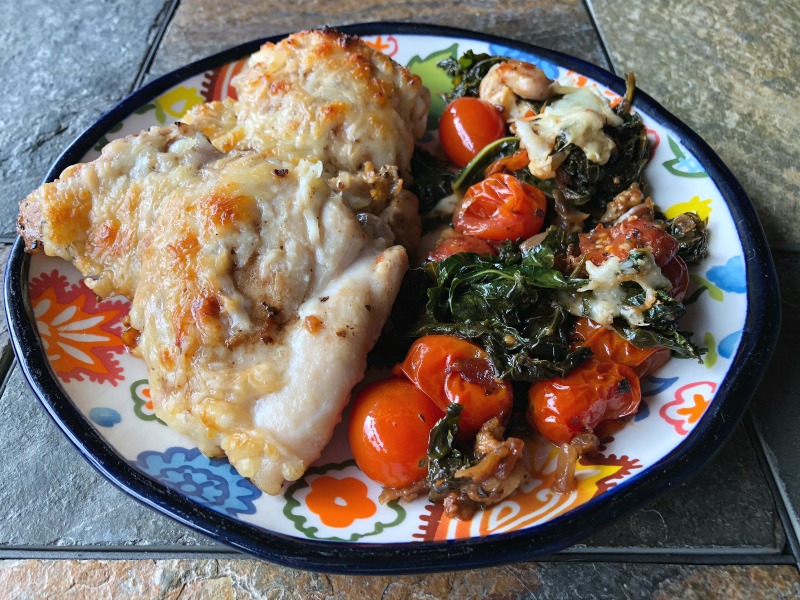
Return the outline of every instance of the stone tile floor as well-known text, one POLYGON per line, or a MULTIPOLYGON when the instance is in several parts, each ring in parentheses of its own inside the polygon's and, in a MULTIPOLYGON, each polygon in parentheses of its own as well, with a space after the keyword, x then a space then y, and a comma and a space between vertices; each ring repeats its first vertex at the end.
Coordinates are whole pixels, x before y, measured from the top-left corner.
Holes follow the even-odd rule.
POLYGON ((0 369, 6 373, 0 405, 0 450, 5 458, 0 469, 0 587, 7 597, 89 597, 96 594, 150 597, 243 597, 252 592, 300 597, 410 597, 415 594, 514 597, 736 597, 797 597, 800 593, 796 546, 800 500, 800 464, 794 451, 799 414, 793 400, 800 387, 793 365, 798 324, 793 298, 800 276, 796 228, 798 193, 796 130, 800 111, 791 76, 799 70, 792 42, 800 32, 798 8, 793 2, 731 2, 721 11, 710 1, 609 2, 477 1, 452 5, 414 1, 391 5, 346 0, 325 8, 317 2, 293 6, 274 1, 217 3, 206 0, 145 0, 141 2, 69 0, 45 5, 29 0, 0 0, 6 25, 0 26, 0 47, 4 52, 0 80, 6 101, 0 105, 0 177, 5 193, 0 203, 0 241, 12 242, 17 202, 36 185, 60 150, 103 112, 140 83, 194 59, 251 38, 323 24, 387 19, 432 22, 505 35, 570 53, 619 72, 635 70, 641 86, 707 139, 740 179, 756 205, 775 254, 784 295, 784 320, 776 356, 742 427, 701 474, 668 495, 573 548, 546 561, 464 573, 394 578, 327 577, 235 558, 236 554, 138 505, 101 478, 81 459, 42 411, 11 359, 4 323, 0 327, 0 369))

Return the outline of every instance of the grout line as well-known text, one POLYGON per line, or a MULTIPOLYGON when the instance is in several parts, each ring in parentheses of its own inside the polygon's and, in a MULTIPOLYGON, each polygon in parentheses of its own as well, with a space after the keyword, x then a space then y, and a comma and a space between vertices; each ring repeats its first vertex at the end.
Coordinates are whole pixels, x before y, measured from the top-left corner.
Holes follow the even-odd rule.
POLYGON ((798 523, 786 494, 785 488, 780 481, 777 466, 773 456, 756 425, 751 411, 748 410, 743 420, 747 432, 759 463, 776 506, 779 518, 787 539, 786 543, 796 565, 800 568, 800 541, 798 537, 798 523))
MULTIPOLYGON (((793 557, 785 554, 775 554, 754 552, 750 549, 739 552, 721 552, 703 553, 699 551, 668 551, 649 549, 653 551, 642 553, 627 551, 579 551, 571 550, 552 555, 535 558, 528 562, 550 563, 563 562, 590 563, 671 564, 706 566, 723 565, 756 565, 775 566, 796 564, 793 557)), ((226 560, 248 560, 254 558, 246 554, 223 548, 191 551, 160 548, 128 548, 106 549, 68 548, 55 549, 42 547, 9 547, 0 549, 0 560, 40 559, 45 560, 144 560, 175 559, 194 560, 203 559, 226 560)))
POLYGON ((141 87, 149 72, 164 36, 168 27, 171 22, 180 3, 180 0, 171 0, 164 7, 161 13, 157 16, 155 24, 156 28, 156 32, 154 38, 149 47, 148 51, 139 68, 133 84, 130 90, 132 92, 141 87))
POLYGON ((0 366, 0 378, 3 378, 0 382, 0 399, 4 396, 8 383, 8 382, 12 375, 16 364, 16 359, 13 350, 12 351, 10 340, 9 343, 6 347, 2 349, 2 363, 0 366))
POLYGON ((609 69, 612 73, 617 74, 617 71, 609 53, 605 38, 598 24, 591 0, 581 0, 587 12, 592 26, 599 39, 602 52, 607 63, 609 69))

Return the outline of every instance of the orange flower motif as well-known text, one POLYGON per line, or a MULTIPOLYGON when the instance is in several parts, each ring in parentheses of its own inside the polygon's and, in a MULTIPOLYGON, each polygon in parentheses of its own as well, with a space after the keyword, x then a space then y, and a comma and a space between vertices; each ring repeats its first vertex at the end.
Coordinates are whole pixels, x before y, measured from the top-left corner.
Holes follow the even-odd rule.
POLYGON ((231 83, 234 77, 241 72, 247 63, 248 57, 236 61, 222 66, 204 75, 204 80, 201 84, 200 89, 200 94, 208 101, 222 100, 229 98, 235 100, 239 97, 236 90, 231 83))
POLYGON ((124 348, 120 335, 122 325, 121 320, 128 312, 128 306, 120 301, 101 301, 83 284, 69 284, 66 277, 55 271, 31 280, 30 291, 34 316, 47 357, 56 373, 65 382, 74 379, 82 382, 84 374, 93 382, 110 382, 113 386, 122 380, 122 369, 112 355, 123 352, 124 348))
POLYGON ((666 404, 660 409, 659 414, 672 426, 679 435, 688 435, 691 426, 698 422, 709 406, 716 390, 717 384, 711 381, 700 381, 688 384, 676 390, 674 400, 666 404))
POLYGON ((345 477, 341 479, 325 475, 314 479, 310 485, 311 490, 306 497, 306 504, 309 510, 316 514, 327 527, 344 528, 351 526, 355 520, 369 518, 376 514, 377 510, 376 504, 368 497, 368 489, 365 483, 353 477, 345 477))
POLYGON ((384 41, 383 36, 379 35, 371 39, 364 39, 365 44, 376 50, 385 54, 390 57, 395 55, 398 50, 398 44, 397 39, 393 36, 387 36, 384 41))

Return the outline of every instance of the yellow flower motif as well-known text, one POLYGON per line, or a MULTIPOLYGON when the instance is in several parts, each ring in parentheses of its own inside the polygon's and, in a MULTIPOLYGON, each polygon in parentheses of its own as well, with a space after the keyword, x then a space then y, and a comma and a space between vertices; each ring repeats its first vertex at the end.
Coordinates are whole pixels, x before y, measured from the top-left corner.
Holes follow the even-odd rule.
POLYGON ((666 218, 671 219, 685 212, 696 212, 701 219, 708 219, 712 209, 711 204, 713 199, 709 198, 701 200, 699 196, 694 196, 688 201, 671 206, 665 212, 666 218))
POLYGON ((206 101, 200 94, 197 89, 184 86, 178 86, 164 94, 155 100, 155 105, 166 113, 175 118, 181 118, 193 107, 206 101))

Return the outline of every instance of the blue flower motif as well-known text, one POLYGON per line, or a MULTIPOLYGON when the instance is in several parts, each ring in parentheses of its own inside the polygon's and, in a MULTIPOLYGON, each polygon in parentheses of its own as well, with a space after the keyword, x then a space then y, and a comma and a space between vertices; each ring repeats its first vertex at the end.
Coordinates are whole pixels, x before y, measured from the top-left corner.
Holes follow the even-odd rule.
POLYGON ((730 258, 725 265, 712 267, 706 274, 707 278, 718 287, 725 291, 735 293, 746 293, 746 286, 745 271, 743 257, 741 255, 730 258))
POLYGON ((149 451, 141 452, 132 465, 171 489, 211 509, 234 517, 240 514, 253 514, 257 511, 253 503, 263 493, 248 480, 240 476, 226 459, 209 459, 198 450, 179 447, 170 447, 165 452, 149 451))
POLYGON ((725 358, 731 358, 742 337, 743 330, 739 330, 728 335, 719 342, 718 347, 718 353, 725 358))
POLYGON ((95 423, 100 426, 109 428, 121 422, 122 418, 119 412, 111 408, 103 407, 98 407, 90 409, 88 417, 95 423))
POLYGON ((542 70, 549 79, 556 79, 559 75, 559 68, 555 65, 538 56, 517 49, 495 44, 490 44, 489 49, 489 54, 513 58, 534 64, 542 70))
POLYGON ((640 421, 648 417, 650 413, 649 405, 643 400, 648 397, 656 396, 670 387, 678 381, 678 377, 662 378, 655 376, 651 376, 642 381, 642 387, 641 392, 642 396, 642 400, 633 421, 640 421))
POLYGON ((685 173, 697 174, 700 173, 705 173, 703 168, 693 155, 680 157, 677 162, 673 165, 675 169, 685 173))

